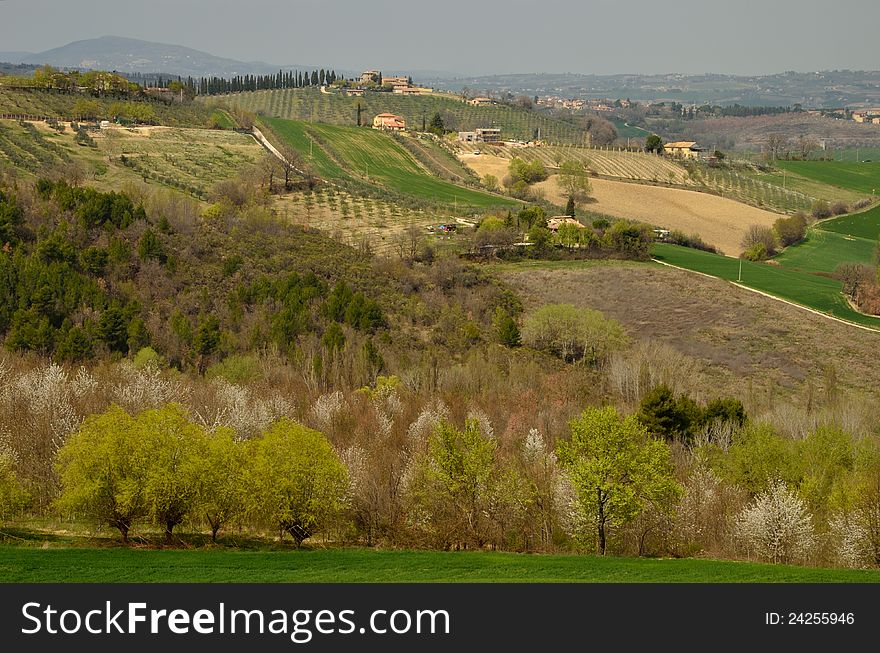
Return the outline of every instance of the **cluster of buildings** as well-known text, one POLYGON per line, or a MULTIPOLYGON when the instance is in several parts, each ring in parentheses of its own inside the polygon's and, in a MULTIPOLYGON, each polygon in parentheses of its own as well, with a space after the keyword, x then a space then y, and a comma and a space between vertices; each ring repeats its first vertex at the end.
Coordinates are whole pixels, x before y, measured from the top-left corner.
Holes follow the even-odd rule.
POLYGON ((362 71, 360 78, 357 81, 360 85, 346 90, 347 94, 351 96, 363 96, 368 88, 373 88, 378 85, 385 89, 390 89, 393 93, 405 95, 419 95, 432 93, 434 89, 427 87, 422 87, 414 85, 411 77, 407 76, 383 76, 381 71, 373 70, 362 71))
POLYGON ((616 109, 625 108, 629 108, 632 103, 628 100, 588 99, 574 99, 564 98, 557 96, 539 97, 537 104, 540 106, 557 109, 565 109, 573 111, 585 110, 589 110, 601 112, 612 112, 616 109))
POLYGON ((880 108, 870 108, 866 109, 861 109, 852 111, 852 119, 858 123, 868 123, 880 125, 880 108))

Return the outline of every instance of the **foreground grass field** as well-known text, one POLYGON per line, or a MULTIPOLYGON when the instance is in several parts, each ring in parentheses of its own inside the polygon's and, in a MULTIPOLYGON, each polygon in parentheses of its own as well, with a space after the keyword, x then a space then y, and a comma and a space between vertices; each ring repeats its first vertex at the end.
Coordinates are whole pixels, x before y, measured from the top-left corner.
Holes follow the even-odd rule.
POLYGON ((154 583, 224 582, 243 583, 345 583, 500 582, 713 583, 759 582, 764 583, 880 583, 880 571, 822 569, 723 561, 686 559, 672 560, 579 556, 554 556, 475 552, 466 553, 394 551, 350 549, 252 552, 221 550, 183 551, 179 550, 89 549, 41 549, 0 546, 0 581, 12 583, 88 582, 127 583, 139 582, 154 583))
MULTIPOLYGON (((863 315, 851 308, 842 294, 842 283, 836 279, 768 264, 742 261, 742 285, 761 291, 854 323, 880 329, 880 318, 863 315)), ((740 268, 740 260, 668 244, 659 243, 654 245, 654 255, 657 260, 690 270, 699 272, 730 281, 737 281, 740 268)))
POLYGON ((425 169, 398 143, 389 135, 370 129, 298 122, 279 119, 265 119, 267 123, 278 136, 284 139, 314 165, 321 176, 331 179, 347 179, 356 178, 373 184, 377 183, 395 192, 449 205, 468 206, 482 209, 500 205, 513 206, 515 201, 459 186, 437 178, 425 169))

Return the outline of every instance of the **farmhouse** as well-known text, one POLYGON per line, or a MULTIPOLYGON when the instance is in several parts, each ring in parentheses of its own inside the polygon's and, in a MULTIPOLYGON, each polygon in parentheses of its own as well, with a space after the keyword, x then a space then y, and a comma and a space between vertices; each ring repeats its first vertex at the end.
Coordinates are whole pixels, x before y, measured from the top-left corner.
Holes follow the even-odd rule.
POLYGON ((395 85, 393 88, 393 93, 397 94, 408 95, 419 95, 422 93, 422 89, 416 87, 412 87, 408 85, 395 85))
POLYGON ((568 216, 555 216, 557 217, 552 217, 547 220, 547 226, 550 231, 554 233, 557 233, 560 226, 567 224, 573 225, 578 228, 583 229, 586 227, 578 221, 568 216))
POLYGON ((387 77, 383 77, 382 81, 383 85, 398 86, 409 86, 410 82, 409 77, 405 76, 389 76, 387 77))
POLYGON ((401 116, 390 113, 382 113, 374 117, 373 122, 373 129, 376 129, 390 131, 404 131, 406 128, 406 120, 401 116))
POLYGON ((497 143, 501 142, 501 129, 497 128, 480 128, 469 132, 459 132, 459 141, 464 142, 497 143))
POLYGON ((664 152, 668 155, 688 159, 697 159, 702 157, 703 153, 703 148, 699 147, 696 142, 688 141, 680 141, 663 144, 664 152))
POLYGON ((374 70, 363 71, 360 78, 361 83, 366 83, 377 82, 380 76, 380 71, 374 70))
POLYGON ((350 97, 363 97, 365 94, 365 90, 361 88, 352 88, 345 91, 346 95, 350 97))
POLYGON ((487 106, 494 105, 495 101, 490 98, 486 97, 475 97, 477 98, 470 99, 467 103, 473 106, 487 106))

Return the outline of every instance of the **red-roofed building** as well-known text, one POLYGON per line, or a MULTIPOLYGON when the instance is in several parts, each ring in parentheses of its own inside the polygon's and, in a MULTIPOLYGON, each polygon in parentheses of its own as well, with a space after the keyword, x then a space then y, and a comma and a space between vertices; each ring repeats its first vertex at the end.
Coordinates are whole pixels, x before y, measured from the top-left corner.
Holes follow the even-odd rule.
POLYGON ((373 122, 373 128, 375 129, 393 131, 404 131, 406 128, 406 120, 401 116, 389 113, 382 113, 374 117, 373 122))

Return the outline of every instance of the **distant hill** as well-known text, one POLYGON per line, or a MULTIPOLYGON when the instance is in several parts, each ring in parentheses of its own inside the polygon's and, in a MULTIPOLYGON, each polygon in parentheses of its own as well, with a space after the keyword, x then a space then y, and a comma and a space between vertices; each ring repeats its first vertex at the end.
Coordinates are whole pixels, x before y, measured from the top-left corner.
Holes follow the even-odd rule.
POLYGON ((261 62, 244 62, 215 56, 208 53, 181 46, 113 36, 105 36, 100 38, 78 41, 40 53, 0 53, 0 61, 38 65, 47 64, 61 68, 112 70, 130 73, 164 73, 195 77, 216 75, 227 77, 242 74, 263 74, 278 71, 279 66, 261 62))

